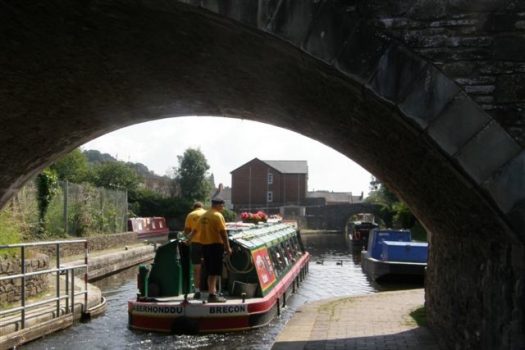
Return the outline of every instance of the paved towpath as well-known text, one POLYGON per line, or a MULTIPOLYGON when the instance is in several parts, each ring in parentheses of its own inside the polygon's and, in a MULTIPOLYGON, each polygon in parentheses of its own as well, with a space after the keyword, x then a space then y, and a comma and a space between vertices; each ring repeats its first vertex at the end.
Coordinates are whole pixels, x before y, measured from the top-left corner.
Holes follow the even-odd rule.
POLYGON ((409 313, 424 305, 424 289, 419 289, 391 292, 383 292, 362 296, 331 299, 307 304, 300 308, 286 326, 273 345, 272 350, 336 350, 340 349, 371 350, 389 350, 422 349, 435 350, 439 349, 435 337, 427 328, 418 326, 409 313))

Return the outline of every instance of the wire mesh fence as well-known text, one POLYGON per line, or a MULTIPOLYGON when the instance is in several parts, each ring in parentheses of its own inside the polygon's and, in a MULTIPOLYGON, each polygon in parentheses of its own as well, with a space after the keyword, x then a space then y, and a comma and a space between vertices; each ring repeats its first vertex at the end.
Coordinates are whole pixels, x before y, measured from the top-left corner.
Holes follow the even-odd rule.
POLYGON ((34 183, 30 182, 22 188, 6 207, 3 211, 10 211, 24 236, 29 237, 36 234, 41 227, 45 227, 45 235, 53 237, 78 236, 85 236, 98 233, 110 233, 125 232, 127 228, 127 215, 128 207, 126 190, 99 188, 89 184, 76 184, 59 181, 59 185, 50 202, 42 224, 39 220, 39 212, 37 200, 37 189, 34 183))

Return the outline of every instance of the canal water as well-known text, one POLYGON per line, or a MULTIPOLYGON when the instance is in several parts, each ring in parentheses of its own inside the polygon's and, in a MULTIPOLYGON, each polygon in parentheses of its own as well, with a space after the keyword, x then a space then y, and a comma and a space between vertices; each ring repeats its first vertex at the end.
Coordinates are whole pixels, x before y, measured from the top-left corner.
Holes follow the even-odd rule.
POLYGON ((420 287, 416 285, 378 285, 368 280, 361 270, 359 253, 353 254, 346 243, 343 235, 331 233, 312 233, 301 235, 305 246, 312 256, 308 275, 296 293, 288 301, 288 307, 283 309, 280 317, 274 319, 268 326, 250 331, 236 333, 209 335, 169 335, 134 331, 127 329, 127 301, 135 297, 137 292, 136 281, 137 268, 133 268, 94 283, 101 289, 108 302, 108 309, 104 315, 87 323, 79 323, 68 329, 51 335, 20 347, 26 349, 132 349, 140 350, 153 349, 206 349, 221 350, 238 349, 253 350, 270 349, 275 339, 298 308, 305 303, 340 296, 362 295, 385 290, 420 287))

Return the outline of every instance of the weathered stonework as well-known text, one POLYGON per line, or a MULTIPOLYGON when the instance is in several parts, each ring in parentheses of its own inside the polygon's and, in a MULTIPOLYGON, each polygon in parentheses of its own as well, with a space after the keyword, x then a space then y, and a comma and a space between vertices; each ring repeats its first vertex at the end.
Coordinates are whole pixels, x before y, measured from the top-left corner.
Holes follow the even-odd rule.
POLYGON ((483 5, 475 6, 471 3, 459 6, 457 1, 420 1, 396 6, 400 11, 382 12, 388 5, 379 6, 366 14, 374 26, 397 39, 434 64, 457 83, 510 133, 517 142, 525 146, 525 113, 523 107, 525 97, 522 90, 525 85, 522 76, 525 58, 525 7, 522 1, 484 1, 483 5))
MULTIPOLYGON (((7 304, 16 302, 21 299, 21 289, 22 281, 19 277, 15 279, 0 281, 0 304, 7 304)), ((48 290, 48 274, 39 274, 41 275, 30 276, 25 279, 25 294, 26 298, 33 297, 48 290)), ((21 273, 21 267, 20 260, 15 258, 10 258, 0 257, 0 276, 14 275, 21 273)), ((31 272, 49 269, 49 257, 43 254, 37 254, 35 257, 25 260, 25 272, 31 272)))
POLYGON ((0 132, 0 205, 4 202, 28 179, 60 155, 97 136, 129 124, 171 116, 212 115, 250 119, 288 128, 326 144, 361 164, 396 192, 432 234, 427 290, 428 321, 446 347, 464 349, 525 349, 524 283, 525 201, 524 132, 525 2, 516 0, 414 0, 400 1, 364 0, 344 1, 209 0, 120 2, 114 1, 67 2, 50 0, 0 5, 0 66, 3 74, 0 83, 1 127, 0 132))
POLYGON ((379 205, 364 203, 360 203, 356 204, 339 204, 329 205, 307 206, 306 211, 306 229, 321 229, 336 230, 340 232, 345 232, 346 226, 352 215, 360 213, 372 213, 378 215, 381 207, 379 205))
MULTIPOLYGON (((94 236, 85 238, 87 242, 88 253, 95 251, 116 248, 120 248, 129 245, 138 243, 137 233, 133 232, 126 232, 124 233, 111 234, 94 236)), ((69 243, 60 245, 60 257, 77 256, 82 257, 85 252, 85 247, 84 243, 69 243)), ((56 256, 56 245, 47 245, 45 246, 41 246, 37 248, 38 251, 49 256, 56 256)))

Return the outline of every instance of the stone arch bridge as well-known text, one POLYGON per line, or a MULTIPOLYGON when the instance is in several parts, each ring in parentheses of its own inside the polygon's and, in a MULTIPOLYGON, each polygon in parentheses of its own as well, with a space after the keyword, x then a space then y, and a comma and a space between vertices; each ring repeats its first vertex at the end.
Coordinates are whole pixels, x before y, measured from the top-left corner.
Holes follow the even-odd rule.
POLYGON ((379 215, 380 207, 379 205, 366 203, 346 203, 333 205, 307 207, 306 209, 307 227, 313 229, 317 229, 336 230, 341 232, 345 232, 346 227, 351 217, 356 214, 363 213, 371 213, 377 216, 379 215))
POLYGON ((60 156, 91 139, 127 125, 165 117, 210 115, 251 119, 287 128, 319 141, 348 156, 378 177, 406 202, 432 235, 426 290, 427 321, 445 347, 468 349, 523 349, 525 345, 525 132, 525 2, 516 0, 408 0, 404 1, 364 0, 234 0, 164 1, 160 0, 14 1, 0 2, 0 206, 29 179, 60 156))

